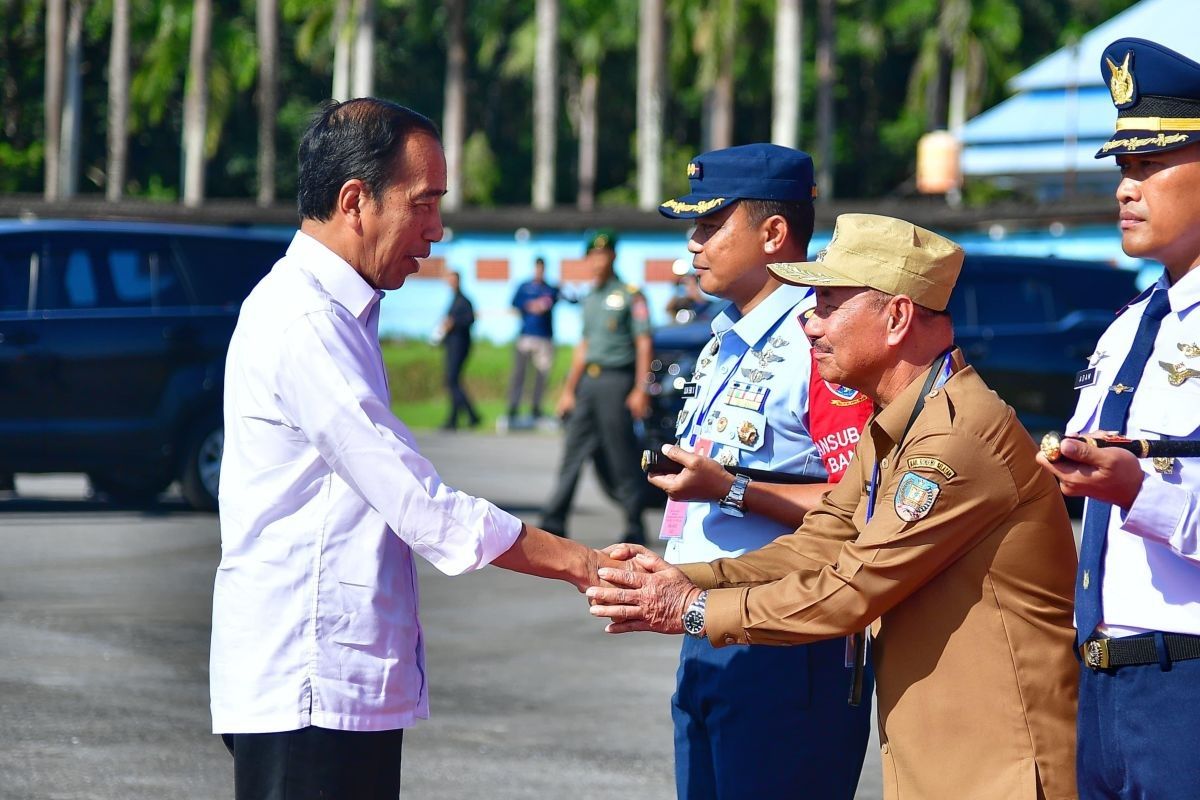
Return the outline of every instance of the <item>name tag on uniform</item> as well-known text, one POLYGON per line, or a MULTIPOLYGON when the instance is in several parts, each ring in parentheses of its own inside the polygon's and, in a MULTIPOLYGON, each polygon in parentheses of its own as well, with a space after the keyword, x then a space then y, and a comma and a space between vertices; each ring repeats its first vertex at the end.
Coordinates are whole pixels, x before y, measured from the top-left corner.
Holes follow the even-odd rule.
POLYGON ((688 382, 685 383, 681 392, 681 396, 686 399, 698 396, 698 382, 688 382))
POLYGON ((1078 390, 1095 384, 1097 376, 1097 371, 1095 367, 1090 367, 1077 372, 1074 383, 1074 389, 1078 390))

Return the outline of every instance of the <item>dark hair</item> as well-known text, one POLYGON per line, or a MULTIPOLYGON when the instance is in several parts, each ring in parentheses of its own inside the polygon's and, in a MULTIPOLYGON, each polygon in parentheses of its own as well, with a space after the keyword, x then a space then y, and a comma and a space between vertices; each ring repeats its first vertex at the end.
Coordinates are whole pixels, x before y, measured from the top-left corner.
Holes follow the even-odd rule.
POLYGON ((395 103, 374 98, 360 98, 342 102, 328 101, 310 123, 301 140, 298 156, 298 209, 301 219, 324 221, 332 218, 340 189, 347 181, 358 177, 365 183, 370 196, 377 199, 385 192, 394 176, 395 159, 401 153, 408 138, 415 132, 423 132, 440 141, 440 134, 435 124, 425 116, 395 103))
POLYGON ((787 221, 789 237, 802 248, 807 248, 814 231, 815 210, 811 202, 786 201, 753 199, 744 199, 739 202, 744 205, 749 219, 756 225, 775 215, 783 217, 787 221))

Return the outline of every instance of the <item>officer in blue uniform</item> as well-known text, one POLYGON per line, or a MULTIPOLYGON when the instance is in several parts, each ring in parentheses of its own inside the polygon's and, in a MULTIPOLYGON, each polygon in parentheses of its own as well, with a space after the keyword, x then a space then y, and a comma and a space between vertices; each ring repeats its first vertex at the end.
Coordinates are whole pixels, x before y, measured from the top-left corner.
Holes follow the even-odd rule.
MULTIPOLYGON (((1079 797, 1178 800, 1200 796, 1200 764, 1196 744, 1196 711, 1200 698, 1200 460, 1193 458, 1140 459, 1122 449, 1094 447, 1064 439, 1059 460, 1042 464, 1057 476, 1066 495, 1087 497, 1076 592, 1075 617, 1081 660, 1078 725, 1079 797)), ((1101 69, 1117 109, 1116 131, 1096 157, 1114 156, 1122 174, 1117 187, 1123 250, 1130 256, 1155 260, 1166 268, 1156 283, 1122 310, 1077 376, 1078 404, 1067 433, 1106 431, 1140 439, 1200 439, 1200 64, 1154 42, 1126 37, 1110 44, 1102 54, 1101 69)))
MULTIPOLYGON (((805 260, 813 228, 813 165, 807 153, 771 144, 754 144, 703 153, 688 164, 691 194, 661 204, 660 213, 696 223, 688 243, 701 289, 731 302, 712 322, 713 336, 698 357, 677 423, 679 445, 665 454, 686 466, 680 474, 650 478, 670 496, 661 535, 668 540, 665 558, 672 563, 704 562, 757 549, 797 526, 835 479, 817 442, 833 438, 855 443, 872 406, 868 398, 852 390, 810 392, 811 350, 803 329, 805 314, 814 307, 810 288, 783 285, 767 272, 767 262, 805 260), (731 477, 720 465, 737 465, 810 477, 813 483, 793 486, 731 477)), ((855 707, 846 702, 853 675, 843 638, 795 647, 714 648, 705 637, 686 637, 682 644, 672 715, 674 720, 677 794, 683 800, 814 797, 824 800, 850 800, 855 793, 869 735, 871 680, 855 707)))

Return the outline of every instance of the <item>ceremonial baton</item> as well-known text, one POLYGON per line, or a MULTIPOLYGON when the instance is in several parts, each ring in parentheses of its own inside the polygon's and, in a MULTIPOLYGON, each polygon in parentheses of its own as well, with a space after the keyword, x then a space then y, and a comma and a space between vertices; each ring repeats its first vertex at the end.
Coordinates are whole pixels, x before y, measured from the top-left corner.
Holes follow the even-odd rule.
MULTIPOLYGON (((826 483, 828 479, 777 471, 736 466, 722 465, 725 471, 735 476, 742 475, 756 481, 780 484, 803 484, 826 483)), ((644 450, 642 454, 641 465, 644 472, 649 475, 677 474, 684 469, 684 465, 668 458, 655 450, 644 450)))
POLYGON ((1052 430, 1044 436, 1039 448, 1048 461, 1055 462, 1061 457, 1061 443, 1063 439, 1074 439, 1098 448, 1114 447, 1128 451, 1140 459, 1153 458, 1200 457, 1200 440, 1160 440, 1130 439, 1114 435, 1098 437, 1076 435, 1066 436, 1052 430))

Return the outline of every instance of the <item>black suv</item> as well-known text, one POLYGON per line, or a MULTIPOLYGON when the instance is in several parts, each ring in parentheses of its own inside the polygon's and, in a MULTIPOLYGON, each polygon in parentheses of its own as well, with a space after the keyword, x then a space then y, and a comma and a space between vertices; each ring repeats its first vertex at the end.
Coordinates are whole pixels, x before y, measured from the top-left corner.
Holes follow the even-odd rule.
MULTIPOLYGON (((1118 310, 1136 294, 1135 273, 1095 262, 1015 256, 968 255, 948 308, 954 321, 956 343, 988 384, 1015 409, 1024 426, 1037 437, 1049 429, 1060 429, 1074 411, 1073 378, 1118 310)), ((645 424, 646 447, 656 448, 664 442, 674 442, 675 417, 684 402, 679 392, 692 369, 697 355, 712 333, 707 321, 661 328, 654 332, 654 382, 651 387, 653 411, 645 424)))
POLYGON ((222 399, 225 356, 242 299, 285 252, 291 233, 135 223, 54 221, 1 221, 0 236, 0 475, 21 472, 87 472, 94 490, 121 502, 146 502, 178 479, 184 498, 195 508, 215 509, 223 438, 222 399))

